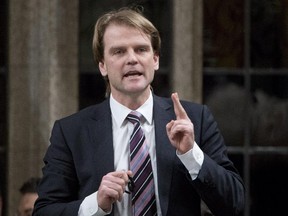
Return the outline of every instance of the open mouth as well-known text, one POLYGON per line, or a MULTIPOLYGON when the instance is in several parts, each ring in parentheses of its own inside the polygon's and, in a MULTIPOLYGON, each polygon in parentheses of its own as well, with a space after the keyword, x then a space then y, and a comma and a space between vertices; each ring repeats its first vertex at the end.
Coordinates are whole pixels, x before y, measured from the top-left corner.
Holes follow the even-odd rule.
POLYGON ((137 71, 131 71, 127 73, 123 76, 126 77, 136 76, 140 76, 143 74, 137 71))

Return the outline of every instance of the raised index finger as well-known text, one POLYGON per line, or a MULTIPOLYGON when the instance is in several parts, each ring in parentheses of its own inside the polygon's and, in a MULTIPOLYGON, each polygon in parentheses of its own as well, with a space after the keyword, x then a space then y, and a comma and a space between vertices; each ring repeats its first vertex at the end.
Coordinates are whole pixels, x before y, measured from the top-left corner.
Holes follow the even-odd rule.
POLYGON ((172 93, 171 98, 173 102, 174 106, 174 111, 177 119, 187 119, 188 117, 186 112, 182 106, 179 99, 178 94, 179 93, 172 93))

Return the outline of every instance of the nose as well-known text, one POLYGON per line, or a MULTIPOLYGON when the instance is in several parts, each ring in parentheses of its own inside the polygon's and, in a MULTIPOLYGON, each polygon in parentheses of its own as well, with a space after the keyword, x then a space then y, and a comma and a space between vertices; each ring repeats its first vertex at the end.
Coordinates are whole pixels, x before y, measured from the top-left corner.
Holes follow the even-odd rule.
POLYGON ((127 64, 133 65, 137 64, 138 60, 137 59, 136 52, 135 54, 134 50, 131 50, 126 53, 128 53, 127 56, 128 54, 127 59, 127 64))

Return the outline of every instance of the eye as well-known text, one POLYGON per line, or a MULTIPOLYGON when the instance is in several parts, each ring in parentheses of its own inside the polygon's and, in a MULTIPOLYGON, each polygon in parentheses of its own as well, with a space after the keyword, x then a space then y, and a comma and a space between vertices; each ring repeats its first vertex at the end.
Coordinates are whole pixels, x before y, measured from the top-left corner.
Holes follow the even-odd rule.
POLYGON ((121 49, 116 49, 113 51, 113 55, 118 55, 123 53, 125 52, 121 49))
POLYGON ((145 47, 140 47, 139 49, 138 47, 138 52, 142 53, 140 52, 146 52, 147 50, 147 48, 145 47))
POLYGON ((147 49, 143 47, 139 49, 141 52, 147 51, 147 49))

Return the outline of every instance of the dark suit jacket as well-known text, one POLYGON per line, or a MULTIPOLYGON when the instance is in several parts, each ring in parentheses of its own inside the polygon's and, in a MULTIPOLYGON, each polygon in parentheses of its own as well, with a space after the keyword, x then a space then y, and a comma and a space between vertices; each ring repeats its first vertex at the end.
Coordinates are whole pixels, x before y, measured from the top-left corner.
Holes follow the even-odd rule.
MULTIPOLYGON (((175 154, 175 149, 170 143, 166 133, 166 124, 175 117, 172 100, 168 98, 161 98, 153 95, 154 101, 153 114, 155 126, 158 185, 162 215, 173 216, 200 216, 200 198, 204 201, 213 213, 220 216, 231 216, 236 215, 244 209, 244 189, 242 181, 232 163, 227 156, 226 149, 223 139, 211 114, 207 107, 193 103, 182 101, 182 104, 194 125, 196 142, 204 152, 204 161, 198 177, 193 181, 184 166, 175 154)), ((35 204, 34 215, 63 215, 72 216, 77 214, 80 205, 85 197, 98 190, 102 177, 109 172, 114 171, 114 158, 112 139, 112 124, 109 100, 106 100, 100 104, 89 107, 75 114, 55 122, 50 140, 51 143, 44 158, 43 179, 39 187, 39 197, 35 204)))

